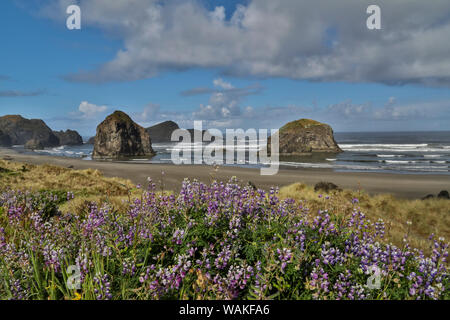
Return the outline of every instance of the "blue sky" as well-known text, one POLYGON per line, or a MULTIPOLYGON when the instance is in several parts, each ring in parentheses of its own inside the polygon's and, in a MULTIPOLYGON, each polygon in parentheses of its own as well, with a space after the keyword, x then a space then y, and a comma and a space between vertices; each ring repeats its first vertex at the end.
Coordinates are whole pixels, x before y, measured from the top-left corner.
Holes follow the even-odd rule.
MULTIPOLYGON (((306 117, 329 123, 337 131, 385 131, 450 130, 450 73, 448 48, 437 42, 434 49, 428 42, 450 25, 448 16, 440 17, 434 11, 421 22, 425 27, 437 21, 442 22, 422 38, 415 39, 417 54, 400 40, 396 44, 386 43, 391 35, 404 34, 404 30, 421 30, 421 26, 389 25, 390 16, 386 18, 387 27, 380 30, 378 35, 351 33, 346 24, 349 19, 339 18, 339 9, 321 16, 297 25, 290 20, 289 13, 299 8, 289 8, 292 2, 280 1, 278 17, 262 5, 247 1, 170 1, 170 5, 159 7, 155 1, 133 0, 136 7, 153 8, 158 14, 158 23, 149 21, 156 15, 143 16, 137 11, 104 7, 105 1, 32 1, 9 0, 0 2, 0 34, 2 41, 0 77, 0 115, 20 114, 28 118, 43 118, 52 129, 75 129, 85 136, 94 134, 96 125, 110 112, 119 109, 128 113, 139 123, 146 126, 166 120, 175 120, 185 127, 191 126, 192 120, 205 120, 208 127, 277 128, 286 122, 306 117), (79 3, 82 10, 82 30, 66 29, 64 7, 68 3, 79 3), (260 31, 261 27, 251 30, 256 19, 264 19, 264 14, 270 14, 274 28, 260 31), (355 56, 349 64, 342 52, 352 46, 355 56), (183 20, 173 18, 184 5, 183 20), (334 71, 325 62, 321 66, 317 61, 333 61, 334 71), (185 31, 192 27, 192 39, 186 39, 185 31), (366 60, 361 52, 377 52, 366 60), (131 27, 120 22, 128 19, 135 24, 131 27), (323 31, 318 41, 315 33, 318 28, 323 31), (105 19, 101 12, 109 12, 111 20, 105 19), (205 32, 196 37, 196 27, 205 32), (243 18, 238 18, 237 9, 243 11, 243 18), (362 51, 370 45, 371 51, 362 51)), ((364 12, 354 18, 365 20, 364 12)))

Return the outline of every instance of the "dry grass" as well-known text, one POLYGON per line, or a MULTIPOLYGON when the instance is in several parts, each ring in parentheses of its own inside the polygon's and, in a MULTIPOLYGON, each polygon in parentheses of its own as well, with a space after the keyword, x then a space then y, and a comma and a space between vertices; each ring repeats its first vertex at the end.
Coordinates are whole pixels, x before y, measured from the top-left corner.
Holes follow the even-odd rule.
POLYGON ((332 192, 328 195, 330 199, 325 199, 326 193, 317 192, 311 187, 301 183, 297 183, 280 189, 280 198, 292 198, 298 201, 305 201, 312 212, 317 210, 326 208, 339 215, 350 215, 355 207, 352 203, 352 198, 358 198, 359 202, 356 206, 372 221, 383 220, 387 226, 386 237, 386 241, 401 246, 404 235, 408 234, 409 239, 412 246, 423 250, 429 253, 429 243, 427 240, 428 236, 433 233, 437 236, 445 237, 448 241, 450 237, 450 201, 442 199, 418 200, 409 200, 396 198, 391 195, 384 195, 370 196, 362 191, 356 191, 345 190, 332 192), (407 221, 413 223, 408 226, 407 221), (318 198, 321 193, 323 198, 318 198))
POLYGON ((128 189, 135 187, 130 180, 118 178, 107 178, 102 175, 100 171, 92 169, 82 170, 76 170, 50 165, 36 165, 0 160, 0 167, 10 171, 6 172, 0 173, 0 177, 3 187, 7 185, 11 188, 16 189, 43 190, 65 190, 88 195, 103 193, 107 190, 110 195, 126 195, 128 189))
POLYGON ((133 183, 129 180, 118 178, 108 178, 103 176, 100 171, 91 169, 83 170, 77 170, 49 165, 36 165, 0 160, 0 190, 10 189, 17 190, 42 191, 53 191, 57 190, 70 191, 75 194, 75 199, 62 205, 61 209, 64 213, 68 211, 76 212, 85 208, 90 201, 107 202, 111 203, 116 207, 126 206, 123 202, 134 196, 139 192, 133 183))

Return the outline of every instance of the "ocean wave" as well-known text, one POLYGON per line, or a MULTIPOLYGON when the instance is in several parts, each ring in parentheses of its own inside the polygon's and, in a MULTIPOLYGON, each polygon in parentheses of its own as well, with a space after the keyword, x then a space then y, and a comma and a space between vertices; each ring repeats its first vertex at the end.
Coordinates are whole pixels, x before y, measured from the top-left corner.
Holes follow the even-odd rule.
POLYGON ((419 161, 411 160, 383 160, 382 162, 388 163, 391 164, 413 164, 418 162, 419 161))
POLYGON ((70 150, 66 150, 66 146, 59 146, 61 147, 48 148, 40 150, 32 150, 36 153, 41 154, 48 154, 57 156, 61 156, 83 158, 87 157, 91 154, 91 150, 79 151, 77 149, 73 148, 70 150))
POLYGON ((426 147, 429 145, 425 143, 419 144, 373 144, 369 144, 365 143, 367 144, 339 144, 340 147, 348 148, 363 147, 370 147, 381 148, 379 147, 388 148, 411 148, 426 147))
POLYGON ((433 152, 445 152, 445 150, 450 148, 450 146, 442 145, 432 145, 424 143, 420 144, 339 144, 342 150, 346 151, 367 152, 385 151, 386 152, 433 152))
POLYGON ((206 150, 206 148, 210 149, 212 151, 213 149, 218 150, 227 151, 225 150, 246 151, 260 151, 260 147, 256 145, 252 146, 231 146, 233 145, 225 146, 212 146, 209 148, 209 146, 197 145, 193 146, 191 145, 177 146, 174 146, 166 148, 165 151, 171 153, 169 152, 176 151, 174 152, 187 151, 185 152, 192 151, 192 152, 197 151, 206 150))
POLYGON ((317 163, 313 163, 291 162, 279 162, 280 166, 285 166, 307 168, 331 169, 336 169, 357 170, 369 170, 371 171, 376 170, 380 170, 380 167, 372 166, 353 165, 337 164, 317 163))
POLYGON ((375 156, 382 158, 390 158, 399 157, 403 157, 406 155, 400 155, 384 154, 378 154, 375 156))

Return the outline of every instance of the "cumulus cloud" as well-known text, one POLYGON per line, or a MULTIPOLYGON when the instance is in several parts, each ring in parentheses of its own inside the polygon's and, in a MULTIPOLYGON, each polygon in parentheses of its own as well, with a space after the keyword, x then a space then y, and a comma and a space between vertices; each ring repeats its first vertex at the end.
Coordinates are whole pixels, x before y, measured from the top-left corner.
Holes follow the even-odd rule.
POLYGON ((146 127, 163 121, 170 120, 177 122, 182 127, 188 128, 193 126, 193 121, 200 120, 204 121, 206 126, 224 128, 238 127, 243 125, 249 119, 255 115, 257 110, 250 106, 242 107, 242 103, 247 96, 261 93, 264 88, 257 83, 242 87, 235 87, 229 82, 219 79, 215 79, 212 83, 213 87, 194 88, 180 93, 184 96, 210 94, 207 102, 196 107, 191 108, 184 111, 163 109, 157 104, 150 103, 143 108, 141 112, 136 112, 132 114, 133 118, 141 124, 146 127))
POLYGON ((82 118, 89 119, 90 119, 94 118, 108 110, 108 107, 103 105, 101 106, 96 105, 92 103, 90 103, 86 101, 82 101, 79 106, 78 110, 82 118))
MULTIPOLYGON (((276 77, 321 81, 373 82, 392 84, 415 83, 446 86, 450 86, 450 42, 444 41, 450 33, 450 7, 447 0, 434 0, 432 5, 422 0, 378 0, 382 15, 382 30, 367 30, 366 25, 366 8, 374 1, 364 0, 330 1, 326 0, 275 0, 246 1, 246 5, 238 5, 234 12, 227 13, 223 7, 217 7, 211 10, 206 9, 200 1, 118 0, 78 0, 82 9, 84 25, 97 27, 122 38, 124 46, 111 61, 107 61, 97 69, 66 75, 67 80, 96 82, 133 80, 151 77, 168 70, 186 70, 190 68, 216 68, 225 74, 239 76, 276 77)), ((52 0, 40 9, 43 15, 62 19, 68 0, 52 0)))
POLYGON ((196 120, 205 120, 217 124, 222 123, 224 126, 234 120, 236 124, 245 119, 249 112, 253 110, 251 106, 246 107, 244 110, 241 110, 241 101, 247 96, 257 94, 261 92, 262 88, 259 84, 255 84, 241 88, 235 88, 231 83, 220 78, 213 80, 214 89, 210 89, 211 93, 207 105, 200 105, 192 114, 192 118, 196 120))

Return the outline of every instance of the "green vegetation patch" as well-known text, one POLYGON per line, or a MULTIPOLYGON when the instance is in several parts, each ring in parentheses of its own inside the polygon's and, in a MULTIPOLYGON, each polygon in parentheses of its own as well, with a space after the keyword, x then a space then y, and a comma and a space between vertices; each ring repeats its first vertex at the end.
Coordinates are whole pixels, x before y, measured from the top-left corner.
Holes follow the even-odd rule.
POLYGON ((310 128, 310 127, 323 125, 322 123, 314 120, 308 119, 302 119, 290 122, 283 126, 280 130, 280 132, 285 131, 290 131, 294 130, 310 128))

